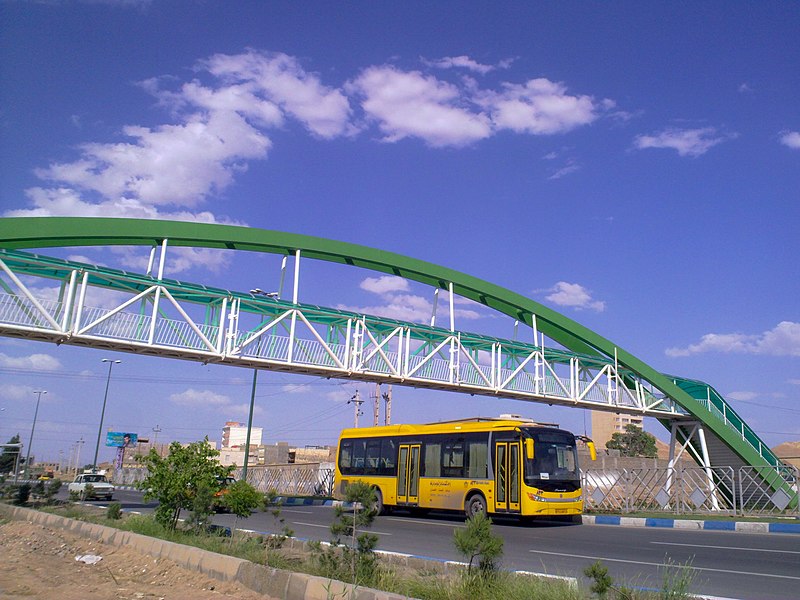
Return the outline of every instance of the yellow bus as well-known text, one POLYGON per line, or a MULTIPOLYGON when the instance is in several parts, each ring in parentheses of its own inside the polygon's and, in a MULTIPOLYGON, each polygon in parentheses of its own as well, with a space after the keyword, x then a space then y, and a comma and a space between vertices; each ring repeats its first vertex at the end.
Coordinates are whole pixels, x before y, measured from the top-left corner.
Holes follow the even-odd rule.
POLYGON ((479 418, 419 425, 396 425, 349 429, 342 431, 338 445, 335 478, 335 491, 340 497, 349 483, 359 481, 369 484, 376 490, 378 512, 387 512, 394 508, 428 509, 462 511, 468 516, 481 512, 525 517, 542 516, 578 517, 582 513, 583 505, 576 439, 586 443, 593 461, 597 455, 592 440, 551 425, 536 423, 514 415, 497 418, 479 418))

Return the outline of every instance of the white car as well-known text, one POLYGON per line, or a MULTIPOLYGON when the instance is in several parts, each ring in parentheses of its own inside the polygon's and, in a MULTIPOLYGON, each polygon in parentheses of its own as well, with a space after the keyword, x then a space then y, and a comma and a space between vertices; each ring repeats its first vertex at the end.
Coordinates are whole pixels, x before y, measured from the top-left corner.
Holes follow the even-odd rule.
POLYGON ((94 473, 84 473, 76 476, 75 480, 68 485, 68 491, 77 493, 81 499, 102 498, 109 500, 113 498, 114 487, 108 480, 105 475, 94 473), (87 486, 92 486, 92 494, 91 498, 88 497, 86 491, 87 486))

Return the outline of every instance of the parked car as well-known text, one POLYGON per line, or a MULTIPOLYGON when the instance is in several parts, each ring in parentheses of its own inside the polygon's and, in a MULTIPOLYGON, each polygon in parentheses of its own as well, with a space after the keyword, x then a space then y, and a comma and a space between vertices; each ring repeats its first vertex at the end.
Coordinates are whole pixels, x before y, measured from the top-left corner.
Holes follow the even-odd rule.
POLYGON ((108 480, 105 475, 94 473, 83 473, 78 475, 68 486, 69 493, 76 492, 82 500, 86 499, 101 498, 108 500, 112 500, 113 494, 115 488, 108 480), (91 495, 87 493, 87 486, 91 486, 92 491, 91 495))

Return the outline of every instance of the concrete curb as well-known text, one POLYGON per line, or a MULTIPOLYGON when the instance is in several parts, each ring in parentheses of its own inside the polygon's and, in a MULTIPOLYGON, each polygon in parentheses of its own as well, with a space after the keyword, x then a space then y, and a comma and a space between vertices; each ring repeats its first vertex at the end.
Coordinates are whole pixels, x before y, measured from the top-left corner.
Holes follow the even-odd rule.
POLYGON ((781 523, 745 522, 681 519, 629 517, 606 515, 582 515, 583 524, 592 525, 613 525, 629 527, 646 527, 667 528, 689 530, 709 530, 764 534, 769 533, 800 534, 800 523, 781 523))
POLYGON ((66 530, 81 536, 111 545, 131 547, 144 554, 157 558, 166 558, 183 567, 197 571, 221 581, 235 582, 256 592, 284 600, 326 600, 332 597, 337 598, 352 597, 361 600, 405 600, 405 596, 354 586, 330 579, 275 569, 259 565, 246 560, 154 538, 25 508, 0 504, 0 514, 10 519, 22 520, 41 525, 66 530))

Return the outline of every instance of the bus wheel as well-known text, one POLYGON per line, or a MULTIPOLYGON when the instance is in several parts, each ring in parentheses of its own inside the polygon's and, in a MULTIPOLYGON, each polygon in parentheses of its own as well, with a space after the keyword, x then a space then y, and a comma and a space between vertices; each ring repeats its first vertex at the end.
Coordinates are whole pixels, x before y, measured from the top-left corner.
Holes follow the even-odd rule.
POLYGON ((486 501, 482 495, 476 493, 468 498, 465 507, 465 513, 467 518, 469 518, 480 513, 486 514, 487 510, 486 501))
POLYGON ((375 502, 372 513, 375 515, 379 515, 384 514, 385 510, 383 504, 382 494, 379 488, 374 488, 375 502))

